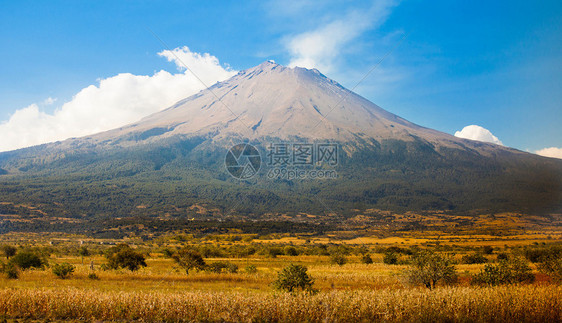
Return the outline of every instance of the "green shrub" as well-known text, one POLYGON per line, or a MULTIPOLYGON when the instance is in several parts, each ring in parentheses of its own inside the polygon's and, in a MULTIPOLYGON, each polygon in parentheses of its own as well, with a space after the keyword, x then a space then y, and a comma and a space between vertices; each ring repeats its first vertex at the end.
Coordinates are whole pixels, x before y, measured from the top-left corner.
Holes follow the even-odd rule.
POLYGON ((93 273, 90 273, 88 276, 89 279, 95 280, 99 280, 99 276, 98 278, 97 274, 93 273))
POLYGON ((283 250, 281 248, 277 247, 270 247, 268 250, 268 255, 273 258, 275 258, 279 255, 283 255, 283 250))
POLYGON ((494 249, 492 246, 483 246, 482 249, 482 253, 487 255, 491 255, 493 253, 494 249))
POLYGON ((331 263, 336 264, 340 266, 345 265, 343 264, 347 263, 347 259, 344 254, 340 253, 336 253, 332 255, 331 255, 330 259, 331 263))
POLYGON ((61 264, 54 264, 52 268, 52 272, 57 276, 62 279, 66 279, 66 278, 70 277, 75 270, 75 266, 71 264, 65 262, 61 264))
POLYGON ((368 254, 364 254, 361 258, 361 262, 365 264, 372 264, 373 262, 373 261, 370 255, 368 254))
POLYGON ((232 263, 223 261, 218 261, 220 262, 215 262, 208 265, 207 268, 208 271, 216 273, 222 273, 226 272, 231 273, 237 273, 238 269, 237 265, 232 263))
POLYGON ((17 266, 12 263, 9 263, 4 266, 3 267, 3 271, 6 275, 8 279, 18 279, 19 277, 19 271, 17 266))
POLYGON ((281 270, 278 274, 277 278, 272 285, 277 289, 289 292, 293 292, 300 289, 300 290, 310 292, 316 292, 313 288, 314 281, 311 277, 307 272, 307 268, 304 266, 291 264, 281 270))
POLYGON ((398 255, 394 252, 386 252, 383 257, 383 263, 391 265, 396 265, 398 262, 398 255))
POLYGON ((2 245, 1 250, 2 248, 2 251, 6 257, 8 259, 16 254, 17 250, 17 248, 13 246, 9 245, 2 245))
POLYGON ((428 251, 424 251, 416 254, 412 257, 411 268, 404 273, 409 283, 416 285, 421 284, 432 290, 439 282, 447 284, 451 284, 456 282, 458 277, 455 268, 450 259, 444 257, 434 252, 428 251))
POLYGON ((192 249, 184 248, 172 254, 172 259, 174 259, 176 263, 186 271, 186 274, 188 274, 191 269, 201 270, 205 269, 206 265, 205 261, 200 253, 192 249))
POLYGON ((489 260, 482 254, 478 253, 473 253, 475 254, 469 254, 465 255, 461 258, 461 262, 465 264, 480 264, 485 263, 489 260))
POLYGON ((90 252, 87 248, 86 246, 82 246, 79 250, 78 252, 81 257, 81 261, 83 265, 84 259, 84 257, 86 257, 90 256, 90 252))
POLYGON ((509 255, 506 253, 502 252, 497 255, 497 259, 498 261, 501 260, 507 260, 509 259, 509 255))
POLYGON ((299 254, 295 247, 291 246, 287 246, 284 251, 285 255, 292 256, 297 256, 299 254))
POLYGON ((530 262, 537 263, 544 261, 546 259, 551 258, 562 257, 562 245, 552 245, 554 246, 535 248, 537 247, 528 248, 524 250, 524 255, 530 262))
POLYGON ((548 256, 543 258, 541 262, 538 267, 540 271, 550 276, 554 281, 558 283, 562 283, 562 254, 553 253, 548 256))
POLYGON ((171 258, 174 253, 173 252, 173 251, 168 248, 164 248, 162 251, 164 257, 169 258, 171 258))
POLYGON ((146 267, 145 257, 140 253, 135 251, 125 244, 121 244, 111 248, 107 251, 105 255, 108 260, 107 266, 112 269, 126 268, 132 271, 136 271, 141 267, 146 267))
POLYGON ((530 283, 534 282, 534 277, 529 266, 524 260, 517 257, 512 257, 511 260, 501 260, 496 264, 487 264, 479 273, 474 275, 471 280, 472 284, 483 285, 488 285, 492 286, 504 284, 521 283, 525 282, 530 283))
POLYGON ((244 271, 249 274, 253 274, 257 273, 258 270, 257 269, 255 265, 249 265, 245 267, 244 271))
POLYGON ((9 261, 9 263, 13 264, 23 270, 31 268, 42 268, 46 265, 46 261, 44 261, 41 257, 36 254, 32 252, 26 251, 20 251, 13 256, 9 261))

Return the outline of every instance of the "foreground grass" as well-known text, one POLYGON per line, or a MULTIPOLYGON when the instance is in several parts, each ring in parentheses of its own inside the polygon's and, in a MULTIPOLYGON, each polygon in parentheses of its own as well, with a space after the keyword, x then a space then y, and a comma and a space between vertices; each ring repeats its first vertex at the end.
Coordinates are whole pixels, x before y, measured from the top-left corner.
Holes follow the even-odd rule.
POLYGON ((220 292, 179 292, 175 293, 143 292, 107 292, 75 288, 47 289, 0 289, 0 317, 6 319, 54 320, 105 320, 192 321, 240 321, 251 322, 255 321, 276 322, 301 321, 315 322, 332 321, 352 322, 363 321, 427 321, 548 322, 562 322, 562 286, 534 286, 530 285, 487 288, 457 287, 441 288, 431 291, 423 289, 388 289, 373 291, 340 291, 322 292, 316 295, 276 293, 220 292))

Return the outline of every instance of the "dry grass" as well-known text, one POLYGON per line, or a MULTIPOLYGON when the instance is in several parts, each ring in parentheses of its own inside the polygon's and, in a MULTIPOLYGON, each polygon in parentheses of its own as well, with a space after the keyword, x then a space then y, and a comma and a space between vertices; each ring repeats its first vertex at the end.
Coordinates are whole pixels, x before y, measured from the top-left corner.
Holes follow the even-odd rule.
MULTIPOLYGON (((361 263, 358 255, 348 256, 349 263, 342 266, 332 265, 328 256, 309 255, 269 257, 258 255, 246 258, 212 259, 206 258, 207 262, 228 261, 238 265, 241 271, 236 274, 227 273, 191 272, 188 276, 169 259, 163 258, 154 245, 155 252, 147 259, 148 267, 133 273, 127 270, 101 271, 98 266, 107 260, 99 255, 85 258, 84 265, 78 256, 51 256, 50 263, 68 262, 77 266, 76 273, 69 279, 57 279, 49 269, 23 271, 19 280, 10 280, 0 275, 0 319, 48 320, 119 321, 165 321, 290 322, 294 321, 323 322, 401 321, 420 322, 448 321, 461 322, 562 322, 562 286, 550 285, 549 279, 542 276, 534 285, 507 286, 486 288, 468 286, 468 275, 481 271, 483 265, 456 265, 462 281, 455 287, 441 287, 432 291, 404 286, 398 275, 407 266, 401 265, 394 266, 382 264, 382 254, 371 254, 376 263, 367 265, 361 263), (320 293, 314 295, 295 295, 273 292, 271 285, 278 270, 290 263, 306 265, 320 293), (87 279, 91 259, 95 264, 99 280, 87 279), (243 268, 251 264, 257 267, 258 274, 246 274, 243 268)), ((403 237, 364 237, 360 240, 341 240, 342 243, 369 243, 368 247, 397 245, 405 247, 424 242, 470 246, 492 245, 499 251, 504 246, 528 245, 534 242, 552 240, 543 235, 498 237, 490 235, 466 235, 448 236, 434 231, 424 235, 411 234, 403 237)), ((306 240, 288 237, 265 242, 279 242, 285 238, 298 245, 306 240)), ((456 254, 457 261, 465 253, 456 254)), ((332 242, 336 239, 321 238, 332 242)), ((561 239, 559 234, 553 238, 561 239)))
POLYGON ((396 321, 424 322, 435 321, 517 322, 558 322, 562 320, 562 286, 513 286, 492 288, 471 288, 465 287, 443 288, 432 291, 420 289, 390 289, 374 291, 342 291, 322 292, 316 295, 297 295, 269 293, 225 292, 181 292, 175 293, 143 292, 105 292, 74 288, 50 289, 0 289, 0 317, 11 319, 54 320, 124 320, 169 321, 286 322, 297 321, 320 322, 328 321, 337 322, 396 321))

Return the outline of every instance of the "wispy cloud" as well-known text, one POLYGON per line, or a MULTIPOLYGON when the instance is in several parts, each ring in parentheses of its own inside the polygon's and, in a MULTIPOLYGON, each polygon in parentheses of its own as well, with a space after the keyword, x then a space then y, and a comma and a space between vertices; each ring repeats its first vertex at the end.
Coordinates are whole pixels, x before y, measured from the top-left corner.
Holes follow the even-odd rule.
POLYGON ((44 105, 50 105, 54 104, 57 100, 57 98, 55 98, 49 97, 45 99, 42 103, 44 105))
MULTIPOLYGON (((160 70, 151 76, 126 73, 100 80, 98 85, 91 85, 78 92, 70 101, 65 103, 51 114, 41 111, 39 104, 32 104, 13 113, 10 119, 0 124, 0 151, 6 151, 74 137, 84 136, 98 132, 108 130, 134 122, 145 116, 163 109, 182 99, 199 91, 205 87, 182 65, 178 58, 187 65, 208 85, 227 79, 237 72, 222 66, 217 58, 209 54, 193 53, 187 46, 170 51, 165 50, 157 54, 176 64, 180 72, 175 74, 160 70)), ((47 105, 55 103, 56 99, 48 98, 40 104, 47 105)))
POLYGON ((378 27, 386 20, 390 13, 392 8, 397 3, 394 1, 385 0, 374 2, 372 6, 366 10, 352 9, 348 11, 341 16, 321 25, 315 29, 285 37, 283 44, 290 55, 289 66, 297 66, 309 68, 317 68, 323 72, 328 73, 334 72, 339 61, 349 45, 361 35, 367 31, 378 27))
POLYGON ((460 131, 456 131, 454 135, 457 137, 462 138, 492 143, 500 145, 503 145, 503 143, 487 129, 477 125, 470 125, 465 127, 460 131))

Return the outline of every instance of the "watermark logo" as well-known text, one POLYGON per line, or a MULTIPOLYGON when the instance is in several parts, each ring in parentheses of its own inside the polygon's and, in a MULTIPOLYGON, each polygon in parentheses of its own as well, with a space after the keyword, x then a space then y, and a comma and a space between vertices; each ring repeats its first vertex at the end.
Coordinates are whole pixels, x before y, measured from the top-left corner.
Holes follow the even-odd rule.
POLYGON ((338 165, 338 145, 333 143, 272 143, 267 148, 267 164, 269 169, 267 173, 267 178, 272 179, 283 179, 287 180, 300 179, 333 179, 337 178, 337 172, 333 167, 338 165), (323 167, 330 167, 331 165, 332 169, 326 169, 323 167))
POLYGON ((225 165, 228 172, 235 178, 243 180, 248 179, 256 175, 260 169, 262 161, 261 160, 261 156, 258 150, 252 145, 244 143, 233 146, 228 151, 225 158, 225 165))
MULTIPOLYGON (((338 145, 333 143, 272 143, 266 146, 267 153, 265 163, 268 169, 266 176, 269 179, 283 179, 287 180, 302 179, 337 179, 337 173, 334 167, 338 165, 339 160, 338 151, 338 145)), ((249 144, 239 144, 230 148, 227 153, 225 160, 225 165, 227 170, 233 177, 243 180, 248 179, 256 175, 260 169, 262 162, 260 154, 257 148, 249 144)))

